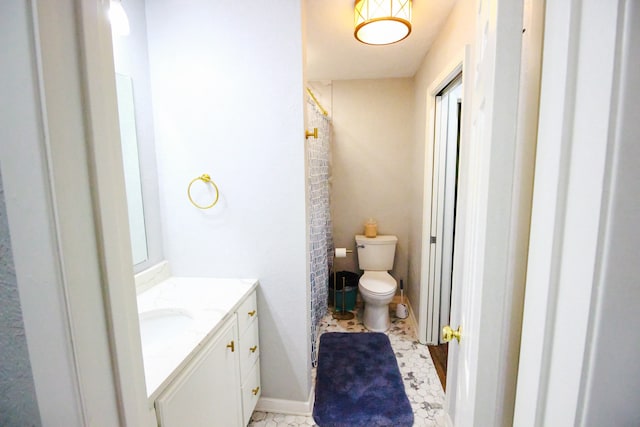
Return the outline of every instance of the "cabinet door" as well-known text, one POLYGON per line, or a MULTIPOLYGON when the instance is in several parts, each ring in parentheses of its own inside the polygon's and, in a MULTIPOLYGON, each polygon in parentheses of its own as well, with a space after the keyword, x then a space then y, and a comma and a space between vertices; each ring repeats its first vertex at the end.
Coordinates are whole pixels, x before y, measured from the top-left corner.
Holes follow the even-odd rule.
POLYGON ((183 372, 165 391, 156 401, 156 409, 160 427, 167 427, 205 426, 210 427, 230 427, 242 425, 242 420, 239 370, 237 352, 237 332, 235 318, 231 318, 223 328, 188 365, 183 372), (231 342, 234 348, 232 353, 231 342))

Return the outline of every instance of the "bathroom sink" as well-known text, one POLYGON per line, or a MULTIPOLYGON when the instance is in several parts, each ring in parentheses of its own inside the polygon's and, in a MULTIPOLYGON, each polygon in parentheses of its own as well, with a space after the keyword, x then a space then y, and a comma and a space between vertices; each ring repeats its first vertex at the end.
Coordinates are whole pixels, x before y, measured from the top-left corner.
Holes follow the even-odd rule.
POLYGON ((172 309, 158 309, 145 312, 139 314, 140 330, 142 346, 144 352, 155 353, 179 342, 186 332, 194 323, 194 319, 190 312, 186 310, 170 308, 172 309))

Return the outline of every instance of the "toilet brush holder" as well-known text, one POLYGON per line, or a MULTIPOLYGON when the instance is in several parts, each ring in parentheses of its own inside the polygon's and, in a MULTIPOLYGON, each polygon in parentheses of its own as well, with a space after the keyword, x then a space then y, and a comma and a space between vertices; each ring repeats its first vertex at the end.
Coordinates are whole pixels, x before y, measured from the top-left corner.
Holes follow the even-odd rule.
POLYGON ((408 317, 408 308, 405 304, 399 303, 398 303, 396 307, 396 316, 397 318, 404 319, 408 317))
POLYGON ((396 305, 396 317, 402 319, 404 319, 408 317, 408 308, 406 304, 404 302, 404 297, 403 282, 404 281, 400 280, 401 300, 401 302, 396 305))

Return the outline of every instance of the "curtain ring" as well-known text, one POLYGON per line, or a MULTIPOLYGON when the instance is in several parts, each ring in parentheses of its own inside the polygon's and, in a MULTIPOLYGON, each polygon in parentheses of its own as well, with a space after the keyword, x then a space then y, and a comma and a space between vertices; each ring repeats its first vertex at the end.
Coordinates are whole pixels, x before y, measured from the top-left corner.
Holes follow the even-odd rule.
POLYGON ((187 191, 188 197, 190 202, 196 207, 203 210, 212 208, 218 202, 219 196, 219 191, 217 185, 213 182, 208 174, 204 174, 195 178, 189 183, 187 191), (191 188, 194 182, 199 180, 211 184, 215 190, 215 200, 211 204, 206 206, 202 206, 196 203, 193 199, 191 193, 191 188))

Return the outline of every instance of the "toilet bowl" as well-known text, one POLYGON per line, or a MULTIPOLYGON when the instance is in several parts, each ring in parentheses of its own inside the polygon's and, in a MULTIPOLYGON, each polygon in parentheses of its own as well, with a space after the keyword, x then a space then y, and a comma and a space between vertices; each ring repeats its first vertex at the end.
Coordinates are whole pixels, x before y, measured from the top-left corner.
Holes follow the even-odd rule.
POLYGON ((382 332, 386 331, 390 328, 389 305, 395 295, 397 288, 397 282, 387 271, 365 271, 359 282, 358 287, 364 303, 363 323, 368 330, 375 332, 382 332))

